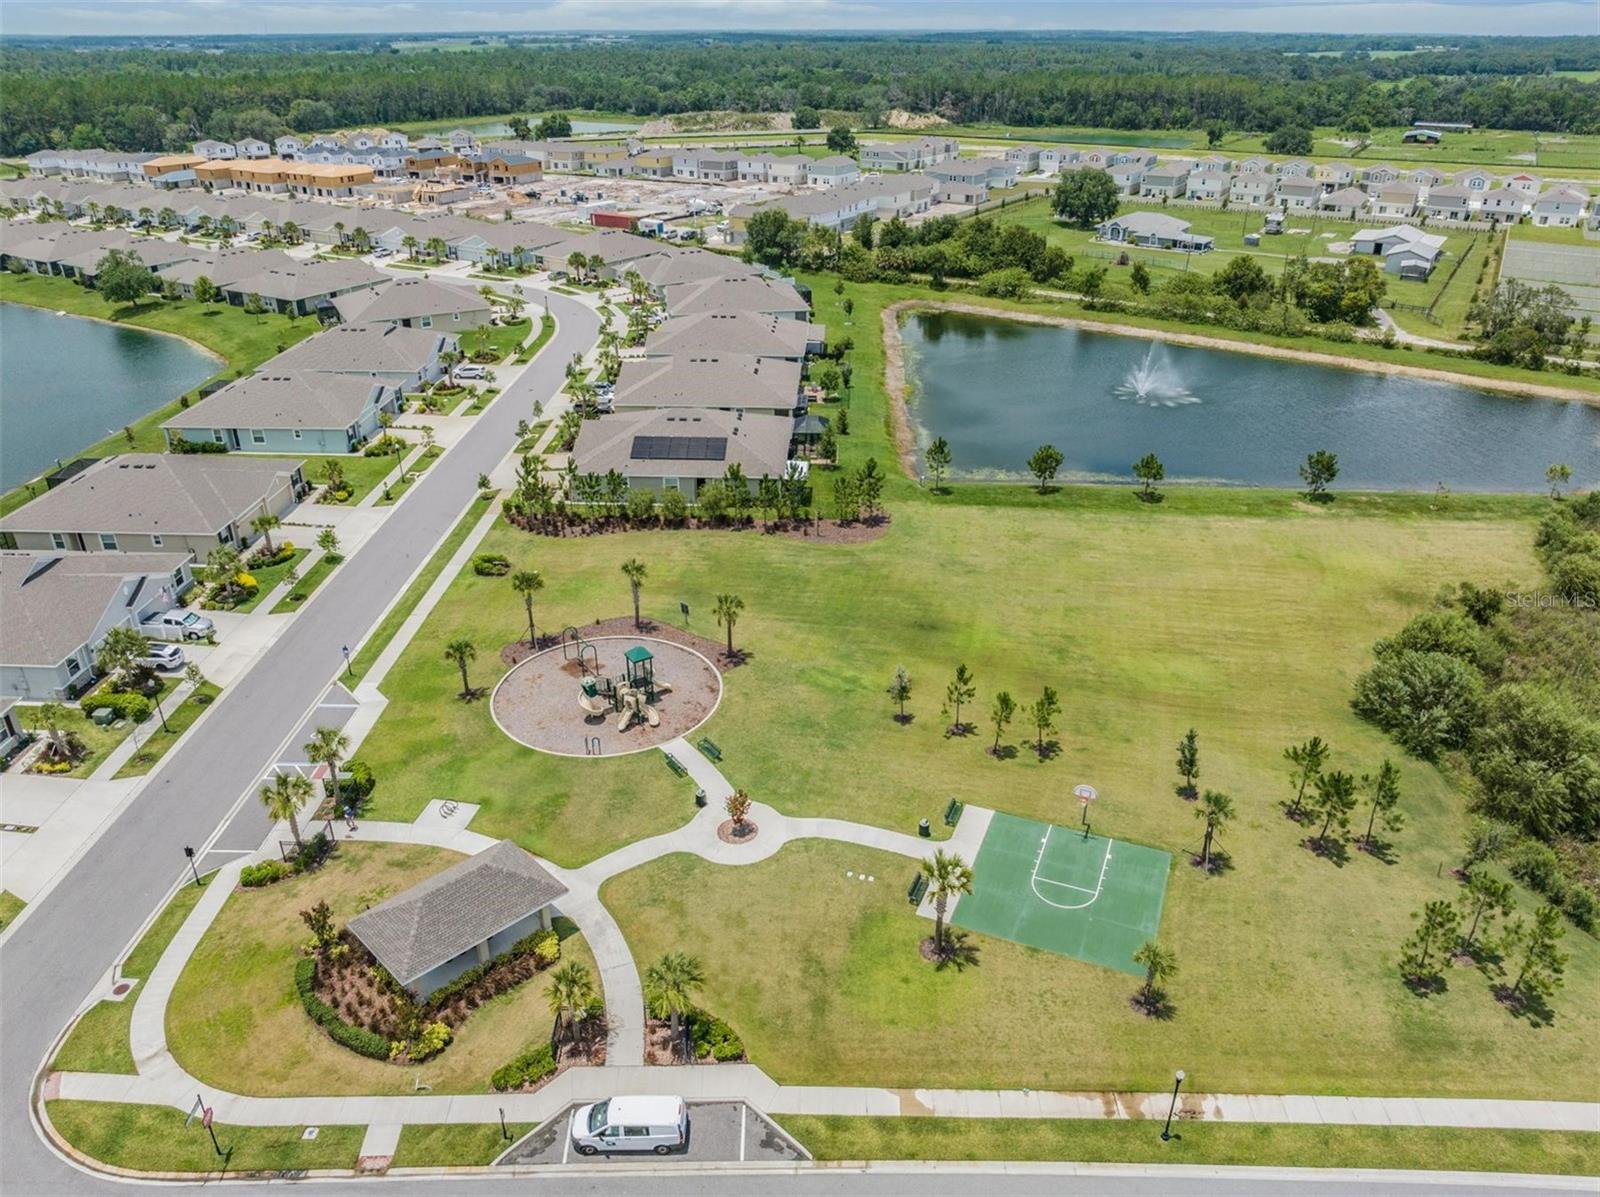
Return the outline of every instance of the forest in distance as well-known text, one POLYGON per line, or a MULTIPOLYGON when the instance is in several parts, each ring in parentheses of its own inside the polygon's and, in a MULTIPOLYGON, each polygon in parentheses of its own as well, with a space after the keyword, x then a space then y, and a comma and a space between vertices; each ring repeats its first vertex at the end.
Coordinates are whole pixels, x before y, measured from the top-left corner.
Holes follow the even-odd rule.
POLYGON ((592 42, 556 37, 511 37, 452 51, 401 52, 387 36, 220 38, 175 43, 167 39, 6 39, 0 43, 0 68, 9 84, 0 115, 0 154, 17 155, 55 146, 176 151, 205 136, 228 140, 352 126, 571 109, 653 115, 720 109, 754 112, 812 109, 853 114, 857 125, 875 127, 894 108, 937 115, 959 124, 992 123, 1022 127, 1075 126, 1130 130, 1208 127, 1267 132, 1286 127, 1380 128, 1422 120, 1470 122, 1481 127, 1579 134, 1600 133, 1600 37, 1455 38, 1444 48, 1410 52, 1415 39, 1321 35, 1206 34, 854 35, 780 36, 635 35, 592 42))

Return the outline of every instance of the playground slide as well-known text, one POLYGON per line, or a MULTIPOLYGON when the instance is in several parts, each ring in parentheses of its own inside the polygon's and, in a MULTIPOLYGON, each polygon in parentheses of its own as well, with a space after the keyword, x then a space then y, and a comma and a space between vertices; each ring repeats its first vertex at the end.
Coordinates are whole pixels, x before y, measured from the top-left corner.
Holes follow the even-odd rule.
POLYGON ((648 721, 649 726, 653 728, 660 726, 660 717, 658 711, 652 706, 647 704, 643 706, 644 714, 648 721))
POLYGON ((580 705, 587 715, 594 716, 603 716, 609 713, 610 709, 609 704, 598 698, 580 693, 580 705))

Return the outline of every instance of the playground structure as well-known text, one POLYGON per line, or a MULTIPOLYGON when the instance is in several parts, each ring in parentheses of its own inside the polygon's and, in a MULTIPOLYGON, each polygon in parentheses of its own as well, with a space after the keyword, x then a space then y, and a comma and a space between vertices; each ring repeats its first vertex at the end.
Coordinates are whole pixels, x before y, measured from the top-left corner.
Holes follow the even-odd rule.
POLYGON ((579 703, 587 718, 603 719, 612 714, 617 714, 616 731, 625 732, 636 723, 654 728, 660 727, 660 715, 655 706, 661 696, 672 692, 672 684, 655 679, 655 655, 643 645, 635 645, 624 652, 625 673, 614 677, 608 676, 600 670, 598 647, 583 638, 576 628, 568 626, 561 635, 561 647, 564 661, 577 661, 581 675, 579 703))

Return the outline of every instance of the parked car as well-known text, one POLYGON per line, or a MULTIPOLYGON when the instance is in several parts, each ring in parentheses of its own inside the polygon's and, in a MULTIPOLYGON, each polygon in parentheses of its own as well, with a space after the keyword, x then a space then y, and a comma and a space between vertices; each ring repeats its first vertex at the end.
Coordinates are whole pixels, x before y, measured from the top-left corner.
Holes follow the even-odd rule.
POLYGON ((688 1125, 686 1103, 681 1097, 655 1096, 620 1096, 577 1107, 571 1118, 570 1132, 573 1145, 581 1155, 594 1155, 602 1151, 613 1152, 653 1151, 661 1156, 683 1147, 687 1141, 688 1125))
POLYGON ((480 380, 486 378, 486 368, 481 365, 471 363, 455 367, 454 376, 457 380, 480 380))
POLYGON ((174 643, 156 643, 151 645, 146 655, 140 659, 140 664, 145 667, 170 672, 182 669, 186 663, 183 649, 174 643))
POLYGON ((192 611, 176 608, 162 613, 140 625, 140 631, 148 637, 166 640, 179 639, 193 641, 207 639, 214 631, 214 625, 211 619, 192 611))

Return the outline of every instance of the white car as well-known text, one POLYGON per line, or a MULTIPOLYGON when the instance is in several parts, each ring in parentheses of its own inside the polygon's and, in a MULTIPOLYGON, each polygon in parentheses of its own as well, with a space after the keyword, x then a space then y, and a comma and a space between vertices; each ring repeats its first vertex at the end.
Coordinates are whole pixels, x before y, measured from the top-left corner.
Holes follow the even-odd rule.
POLYGON ((688 1125, 686 1102, 680 1097, 656 1096, 620 1096, 578 1107, 571 1116, 570 1129, 572 1144, 581 1155, 594 1155, 598 1153, 651 1151, 663 1156, 681 1148, 687 1143, 688 1125))
POLYGON ((467 364, 456 367, 454 371, 454 377, 458 380, 483 380, 486 376, 486 370, 484 366, 475 364, 467 364))
POLYGON ((140 659, 140 664, 145 667, 170 672, 182 669, 185 664, 185 654, 180 646, 170 643, 156 643, 150 645, 146 655, 140 659))
POLYGON ((175 607, 143 622, 139 628, 146 636, 166 640, 178 639, 192 641, 204 640, 215 631, 212 620, 195 612, 175 607))

